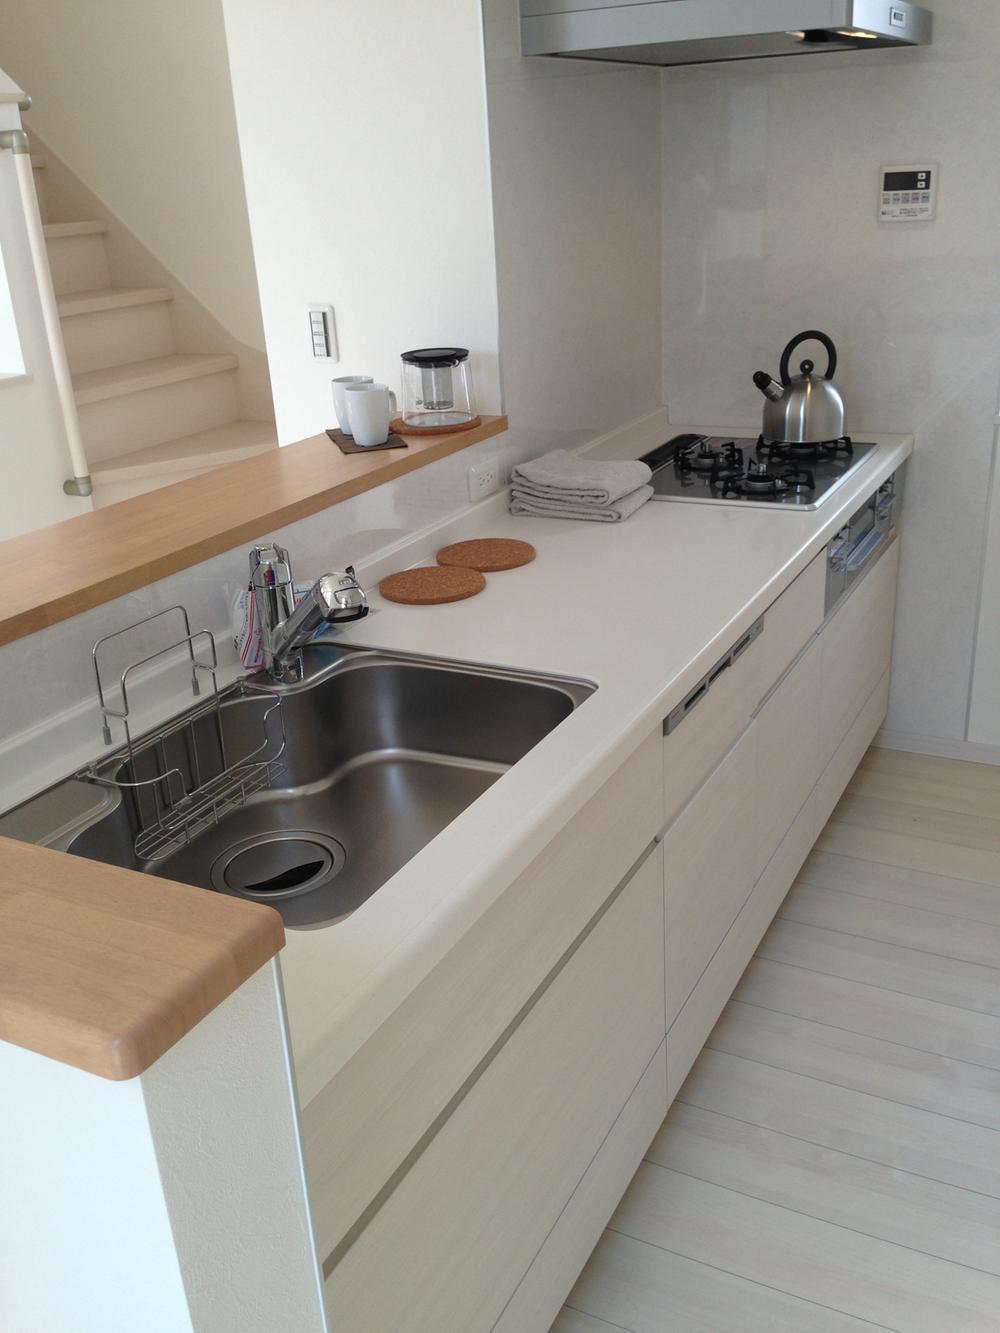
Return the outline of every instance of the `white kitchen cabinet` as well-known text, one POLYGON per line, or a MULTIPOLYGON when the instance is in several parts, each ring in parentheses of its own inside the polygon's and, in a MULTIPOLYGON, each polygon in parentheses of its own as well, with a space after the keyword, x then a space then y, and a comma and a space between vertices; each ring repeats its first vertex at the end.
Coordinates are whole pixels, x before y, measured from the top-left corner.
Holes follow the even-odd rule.
POLYGON ((757 727, 751 724, 667 831, 663 840, 665 888, 666 1015, 668 1026, 679 1012, 750 893, 754 883, 755 811, 755 785, 757 770, 757 727))
POLYGON ((825 548, 810 563, 768 609, 764 618, 764 633, 762 637, 764 688, 760 697, 770 689, 820 627, 823 621, 827 563, 825 548))
MULTIPOLYGON (((663 849, 656 847, 593 925, 575 951, 330 1273, 326 1286, 331 1323, 341 1333, 478 1333, 492 1328, 663 1043, 663 849)), ((624 1157, 618 1193, 627 1185, 630 1156, 624 1157)), ((660 1083, 659 1116, 666 1112, 665 1087, 660 1083)))
POLYGON ((651 734, 363 1047, 302 1111, 303 1143, 318 1251, 325 1261, 390 1179, 563 955, 662 828, 661 736, 651 734))
POLYGON ((337 1333, 486 1333, 545 1333, 815 840, 885 712, 897 555, 890 549, 824 624, 825 553, 819 554, 764 614, 762 633, 742 638, 710 674, 683 719, 665 735, 650 736, 307 1108, 302 1121, 319 1252, 326 1257, 328 1310, 337 1333))
POLYGON ((669 825, 703 784, 747 726, 752 714, 766 690, 763 634, 754 638, 729 666, 725 667, 692 709, 688 716, 663 738, 664 799, 664 823, 669 825))
POLYGON ((825 767, 844 738, 854 720, 889 666, 891 655, 898 559, 898 541, 891 546, 838 607, 824 627, 822 635, 822 680, 819 711, 820 729, 820 764, 825 767))
POLYGON ((753 882, 757 880, 785 835, 793 816, 815 784, 819 775, 819 721, 817 703, 820 693, 821 669, 821 639, 814 638, 768 697, 757 717, 758 742, 757 755, 755 831, 753 882))
POLYGON ((755 760, 751 799, 742 798, 735 816, 740 828, 751 821, 744 881, 738 881, 725 844, 734 796, 726 789, 724 804, 711 798, 714 781, 722 794, 721 766, 680 815, 665 837, 667 960, 667 1050, 668 1100, 675 1096, 818 835, 885 715, 898 555, 895 545, 878 561, 824 624, 819 617, 826 557, 818 557, 767 614, 761 644, 766 644, 769 624, 778 637, 768 650, 771 668, 798 645, 798 657, 775 684, 755 716, 750 732, 755 760), (716 903, 721 866, 727 865, 730 908, 750 881, 744 899, 728 918, 716 903), (714 811, 714 841, 692 816, 703 806, 714 811), (671 882, 679 871, 688 913, 671 904, 671 882))
POLYGON ((667 1033, 667 1064, 668 1102, 672 1102, 702 1048, 814 843, 817 833, 814 793, 810 793, 699 981, 667 1033))
POLYGON ((733 644, 736 654, 730 665, 722 665, 706 680, 707 688, 693 700, 689 715, 664 737, 664 822, 669 824, 706 779, 745 728, 759 703, 822 623, 826 562, 825 552, 815 558, 763 614, 763 631, 743 647, 747 635, 733 644))
POLYGON ((662 1043, 526 1274, 496 1324, 492 1333, 547 1333, 622 1196, 624 1186, 631 1179, 663 1121, 666 1105, 666 1043, 662 1043))
POLYGON ((817 812, 817 837, 822 830, 881 725, 887 712, 890 673, 887 668, 822 773, 816 788, 817 812))

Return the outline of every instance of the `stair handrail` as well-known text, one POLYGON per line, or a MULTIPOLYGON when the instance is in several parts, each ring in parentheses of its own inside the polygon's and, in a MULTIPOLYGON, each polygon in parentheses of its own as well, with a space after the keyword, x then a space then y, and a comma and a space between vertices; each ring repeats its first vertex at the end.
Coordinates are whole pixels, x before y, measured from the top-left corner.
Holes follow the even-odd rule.
POLYGON ((73 476, 64 482, 62 491, 71 496, 89 496, 93 489, 85 452, 71 377, 45 243, 43 228, 32 171, 29 140, 26 131, 20 129, 0 132, 0 151, 8 150, 12 153, 35 277, 51 359, 73 476))

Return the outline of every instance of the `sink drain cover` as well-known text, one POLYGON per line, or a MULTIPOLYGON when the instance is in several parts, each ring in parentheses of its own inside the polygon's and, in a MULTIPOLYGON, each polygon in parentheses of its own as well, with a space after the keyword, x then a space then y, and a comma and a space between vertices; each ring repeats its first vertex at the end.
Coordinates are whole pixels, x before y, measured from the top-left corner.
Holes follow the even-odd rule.
POLYGON ((346 860, 346 850, 337 840, 322 834, 298 831, 282 831, 259 834, 231 846, 217 858, 212 867, 211 878, 215 888, 263 901, 285 898, 312 891, 326 885, 342 868, 346 860))

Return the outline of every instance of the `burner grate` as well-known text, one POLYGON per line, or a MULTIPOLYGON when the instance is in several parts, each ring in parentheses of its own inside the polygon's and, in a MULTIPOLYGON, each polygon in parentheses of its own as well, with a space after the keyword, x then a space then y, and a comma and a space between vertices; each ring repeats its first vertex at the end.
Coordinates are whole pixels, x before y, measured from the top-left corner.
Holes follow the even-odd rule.
POLYGON ((794 465, 779 466, 757 463, 752 460, 745 469, 731 474, 721 483, 722 498, 732 495, 740 498, 777 499, 789 493, 815 492, 816 486, 812 472, 794 465))
POLYGON ((854 456, 853 444, 850 435, 827 441, 798 443, 790 442, 765 441, 763 436, 758 436, 755 448, 756 454, 773 462, 824 461, 831 461, 839 458, 848 459, 854 456))

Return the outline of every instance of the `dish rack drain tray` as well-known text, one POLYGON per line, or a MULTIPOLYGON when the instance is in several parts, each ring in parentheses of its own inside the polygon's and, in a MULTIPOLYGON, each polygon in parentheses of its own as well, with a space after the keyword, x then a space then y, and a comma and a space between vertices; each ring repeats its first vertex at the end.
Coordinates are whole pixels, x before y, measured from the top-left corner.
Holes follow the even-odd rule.
POLYGON ((186 608, 175 604, 97 641, 92 651, 104 743, 113 744, 112 723, 122 724, 125 743, 107 758, 82 770, 77 777, 119 792, 126 803, 134 833, 134 851, 140 864, 166 859, 232 811, 242 807, 253 793, 270 788, 284 771, 285 730, 281 698, 241 681, 221 692, 218 683, 218 659, 215 637, 209 630, 192 630, 186 608), (136 674, 185 651, 193 695, 202 696, 202 678, 209 679, 208 697, 178 717, 135 738, 128 692, 136 674), (121 707, 112 706, 101 667, 102 651, 112 641, 172 614, 180 617, 185 632, 165 646, 127 663, 116 680, 121 707))

